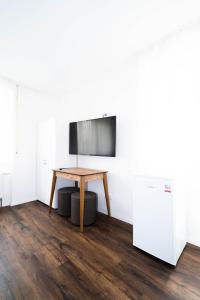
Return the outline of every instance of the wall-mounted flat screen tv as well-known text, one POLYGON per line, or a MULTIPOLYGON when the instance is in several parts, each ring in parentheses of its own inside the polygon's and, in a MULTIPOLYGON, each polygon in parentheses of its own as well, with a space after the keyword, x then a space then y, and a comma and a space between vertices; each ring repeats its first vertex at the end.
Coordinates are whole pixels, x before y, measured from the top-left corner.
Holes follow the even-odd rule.
POLYGON ((108 117, 88 120, 85 121, 73 122, 69 124, 69 153, 72 154, 79 155, 103 156, 116 157, 116 116, 112 116, 108 117))

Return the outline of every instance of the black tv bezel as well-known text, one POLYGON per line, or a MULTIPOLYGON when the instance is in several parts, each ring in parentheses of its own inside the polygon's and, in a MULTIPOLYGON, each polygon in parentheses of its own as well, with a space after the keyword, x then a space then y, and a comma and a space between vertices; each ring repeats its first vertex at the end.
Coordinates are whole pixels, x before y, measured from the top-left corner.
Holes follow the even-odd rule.
POLYGON ((86 156, 103 157, 116 157, 116 137, 117 121, 117 117, 115 116, 108 116, 104 117, 91 119, 82 120, 78 121, 69 122, 69 155, 77 155, 86 156), (70 153, 70 124, 75 123, 90 121, 92 121, 104 119, 108 119, 109 118, 114 118, 115 120, 115 126, 114 141, 115 145, 114 146, 114 155, 100 155, 96 154, 98 155, 88 154, 82 154, 76 153, 78 154, 72 153, 70 153))

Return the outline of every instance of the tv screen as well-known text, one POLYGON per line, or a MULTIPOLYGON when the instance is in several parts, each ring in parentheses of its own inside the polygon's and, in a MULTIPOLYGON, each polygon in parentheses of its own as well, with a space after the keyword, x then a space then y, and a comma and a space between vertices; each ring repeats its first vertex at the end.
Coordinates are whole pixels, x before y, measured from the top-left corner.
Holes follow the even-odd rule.
POLYGON ((116 153, 116 116, 111 116, 113 117, 108 117, 88 120, 84 121, 74 122, 70 123, 69 130, 69 153, 74 154, 98 156, 104 156, 115 157, 116 153))

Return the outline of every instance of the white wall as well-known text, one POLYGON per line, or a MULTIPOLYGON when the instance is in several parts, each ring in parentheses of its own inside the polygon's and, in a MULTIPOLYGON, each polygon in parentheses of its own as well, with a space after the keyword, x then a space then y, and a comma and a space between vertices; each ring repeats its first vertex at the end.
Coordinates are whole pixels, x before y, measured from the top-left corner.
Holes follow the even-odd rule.
MULTIPOLYGON (((68 123, 72 121, 98 117, 105 113, 109 115, 117 115, 117 158, 79 156, 79 166, 100 169, 105 169, 109 171, 109 185, 111 200, 112 215, 117 218, 132 223, 132 174, 140 174, 152 176, 159 176, 172 178, 181 182, 188 202, 188 241, 200 246, 200 235, 199 206, 200 188, 198 175, 200 167, 200 145, 198 141, 199 115, 199 77, 200 63, 199 59, 200 43, 198 38, 200 31, 197 25, 168 36, 160 42, 140 53, 133 59, 128 59, 113 70, 107 73, 98 74, 97 78, 72 93, 68 93, 55 103, 53 114, 56 120, 56 167, 75 166, 76 162, 75 157, 68 155, 68 123)), ((97 183, 90 183, 88 188, 99 193, 99 211, 106 212, 102 186, 97 183)))
POLYGON ((37 199, 36 188, 36 163, 37 159, 36 155, 37 145, 37 130, 38 122, 43 119, 43 114, 53 112, 54 108, 51 110, 51 104, 55 103, 50 95, 35 91, 31 89, 22 87, 17 88, 16 82, 0 78, 1 114, 1 128, 0 133, 2 145, 0 152, 1 156, 0 163, 0 197, 3 197, 3 206, 15 205, 31 201, 37 199))
MULTIPOLYGON (((35 106, 37 110, 36 143, 36 154, 37 158, 36 167, 36 191, 37 199, 44 202, 44 203, 49 204, 51 188, 52 178, 53 172, 51 170, 62 166, 62 160, 66 155, 66 148, 62 146, 65 141, 67 136, 62 136, 62 132, 66 135, 66 116, 65 118, 63 126, 58 128, 58 124, 60 121, 60 116, 62 113, 62 107, 59 98, 55 98, 48 95, 43 94, 42 101, 36 101, 35 106), (42 161, 46 160, 45 165, 42 161), (51 146, 51 150, 47 149, 51 146), (60 136, 63 138, 60 140, 60 136), (59 159, 61 161, 59 164, 59 159)), ((57 182, 54 202, 52 207, 57 208, 57 189, 58 189, 64 186, 68 186, 71 184, 65 180, 59 179, 57 182)))
MULTIPOLYGON (((198 37, 200 32, 198 25, 188 29, 168 36, 160 42, 140 53, 132 59, 128 59, 110 72, 99 74, 94 80, 89 82, 83 87, 67 94, 53 104, 54 109, 44 111, 43 118, 47 119, 51 114, 56 118, 56 167, 75 166, 76 162, 75 157, 68 155, 68 122, 73 121, 99 117, 106 113, 110 115, 117 115, 117 158, 79 156, 79 166, 109 170, 109 185, 111 200, 112 215, 117 218, 132 223, 132 174, 167 177, 174 179, 182 183, 185 197, 188 202, 188 241, 200 246, 200 235, 199 206, 200 188, 198 175, 200 167, 198 134, 199 122, 199 85, 198 81, 200 66, 199 56, 200 46, 198 37)), ((106 212, 103 188, 99 183, 90 183, 88 188, 99 193, 99 211, 106 212)))
MULTIPOLYGON (((54 106, 54 117, 56 120, 56 167, 72 167, 76 166, 76 157, 68 154, 69 136, 69 122, 74 121, 83 120, 91 118, 100 117, 105 113, 117 116, 117 158, 79 156, 79 166, 97 169, 104 169, 109 171, 108 177, 111 202, 112 216, 131 223, 132 219, 132 180, 131 176, 135 157, 134 152, 133 141, 134 135, 131 128, 134 121, 136 112, 135 107, 136 102, 134 98, 135 84, 135 64, 134 60, 127 60, 124 64, 116 66, 116 69, 106 74, 99 74, 99 77, 94 80, 89 82, 85 87, 64 96, 59 101, 55 101, 54 106)), ((103 192, 103 186, 101 182, 89 183, 89 189, 98 192, 99 198, 99 211, 106 212, 105 198, 103 192)), ((68 185, 68 182, 59 180, 61 186, 68 185)), ((45 121, 50 115, 47 111, 43 116, 45 121)))
POLYGON ((36 113, 34 103, 36 101, 35 97, 35 93, 27 89, 20 88, 19 93, 18 109, 17 134, 17 153, 15 157, 14 169, 12 179, 12 205, 14 205, 34 200, 36 199, 35 184, 36 158, 36 117, 35 119, 36 113))
POLYGON ((54 110, 51 110, 51 104, 54 103, 49 95, 42 93, 26 88, 19 87, 19 92, 17 114, 17 135, 16 146, 17 154, 15 155, 13 175, 12 176, 12 205, 15 205, 35 200, 37 199, 36 184, 36 176, 37 154, 37 130, 38 124, 43 118, 47 111, 49 115, 54 110))
POLYGON ((200 91, 199 87, 200 69, 200 60, 199 56, 200 50, 200 26, 194 26, 182 32, 170 36, 150 49, 143 53, 138 57, 137 72, 137 101, 138 105, 137 110, 138 125, 137 138, 137 172, 141 174, 167 177, 177 179, 181 182, 184 194, 188 202, 188 241, 192 243, 200 246, 200 220, 199 216, 200 206, 200 186, 199 182, 200 158, 199 154, 200 150, 199 133, 200 123, 199 113, 200 109, 200 91))

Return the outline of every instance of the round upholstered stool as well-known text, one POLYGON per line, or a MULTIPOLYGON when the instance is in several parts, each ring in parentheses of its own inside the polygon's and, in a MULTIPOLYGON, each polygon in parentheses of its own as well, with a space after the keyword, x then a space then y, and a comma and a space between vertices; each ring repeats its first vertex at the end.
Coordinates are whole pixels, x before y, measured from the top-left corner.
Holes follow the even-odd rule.
MULTIPOLYGON (((87 226, 92 224, 95 223, 96 219, 97 209, 97 194, 93 192, 86 191, 85 194, 84 216, 84 225, 87 226)), ((73 193, 71 196, 71 222, 75 225, 80 225, 80 193, 73 193)))
POLYGON ((71 213, 71 194, 75 192, 79 192, 79 189, 74 187, 66 187, 58 190, 58 214, 62 215, 63 216, 70 217, 71 213))

